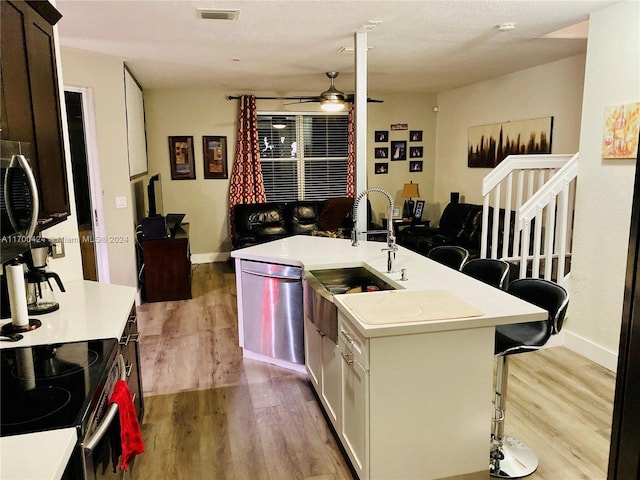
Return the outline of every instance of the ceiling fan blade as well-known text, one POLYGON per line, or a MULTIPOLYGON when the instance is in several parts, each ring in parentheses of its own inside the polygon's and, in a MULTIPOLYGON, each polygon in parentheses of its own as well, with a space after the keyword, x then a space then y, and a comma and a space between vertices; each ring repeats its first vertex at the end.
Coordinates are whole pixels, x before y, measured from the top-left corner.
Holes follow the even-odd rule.
MULTIPOLYGON (((346 97, 345 101, 351 103, 353 103, 355 98, 355 94, 347 94, 346 97)), ((367 100, 368 103, 382 103, 385 101, 377 99, 373 99, 368 97, 367 100)))
POLYGON ((298 97, 292 102, 284 104, 287 105, 291 105, 305 103, 310 103, 319 102, 321 101, 320 97, 298 97))

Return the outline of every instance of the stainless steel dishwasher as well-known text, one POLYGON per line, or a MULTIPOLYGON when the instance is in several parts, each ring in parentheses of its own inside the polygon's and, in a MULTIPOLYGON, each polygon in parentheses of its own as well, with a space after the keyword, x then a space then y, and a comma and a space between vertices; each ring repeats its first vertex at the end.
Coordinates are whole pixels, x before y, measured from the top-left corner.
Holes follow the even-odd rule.
POLYGON ((302 269, 297 267, 243 260, 241 269, 244 348, 251 352, 299 364, 304 364, 303 308, 302 269))

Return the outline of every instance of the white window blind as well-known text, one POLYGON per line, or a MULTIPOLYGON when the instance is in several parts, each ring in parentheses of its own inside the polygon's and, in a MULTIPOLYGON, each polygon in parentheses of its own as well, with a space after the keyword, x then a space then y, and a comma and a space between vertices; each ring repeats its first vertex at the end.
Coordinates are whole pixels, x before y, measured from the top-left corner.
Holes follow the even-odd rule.
POLYGON ((260 141, 261 163, 267 201, 322 200, 329 198, 345 196, 346 192, 348 142, 348 114, 335 114, 301 113, 297 114, 267 113, 258 115, 258 130, 260 141))

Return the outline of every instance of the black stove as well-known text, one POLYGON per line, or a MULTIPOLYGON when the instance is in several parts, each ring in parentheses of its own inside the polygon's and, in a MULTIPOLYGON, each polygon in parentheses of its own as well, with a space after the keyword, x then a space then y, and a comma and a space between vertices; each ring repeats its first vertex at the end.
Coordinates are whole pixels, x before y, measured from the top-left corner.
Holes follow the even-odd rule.
POLYGON ((115 361, 118 351, 118 341, 114 339, 96 340, 49 345, 4 349, 0 350, 0 377, 1 381, 0 400, 0 437, 70 427, 78 427, 80 435, 86 425, 88 417, 105 383, 109 368, 115 361))

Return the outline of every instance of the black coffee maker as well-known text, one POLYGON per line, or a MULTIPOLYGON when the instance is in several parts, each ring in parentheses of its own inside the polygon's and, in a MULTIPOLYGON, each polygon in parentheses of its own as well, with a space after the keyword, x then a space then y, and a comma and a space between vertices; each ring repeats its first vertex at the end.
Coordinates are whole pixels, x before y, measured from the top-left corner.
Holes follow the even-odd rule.
POLYGON ((55 273, 47 270, 48 258, 51 251, 51 244, 49 240, 45 238, 39 238, 30 242, 30 249, 25 255, 25 259, 28 269, 25 275, 28 314, 34 315, 49 313, 59 309, 59 304, 55 301, 55 297, 50 280, 53 279, 61 292, 66 292, 59 276, 55 273))

